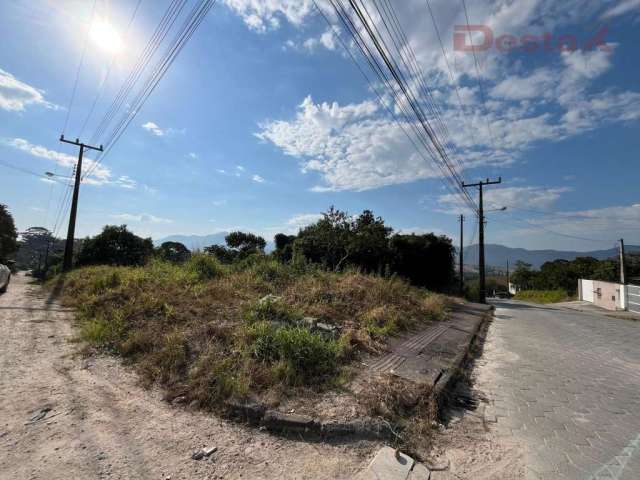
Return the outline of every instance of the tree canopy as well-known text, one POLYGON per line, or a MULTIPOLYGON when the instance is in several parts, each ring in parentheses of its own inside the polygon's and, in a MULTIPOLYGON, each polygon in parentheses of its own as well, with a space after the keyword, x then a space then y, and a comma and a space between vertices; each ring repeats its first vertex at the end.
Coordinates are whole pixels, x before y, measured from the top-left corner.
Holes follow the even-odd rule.
POLYGON ((107 225, 100 234, 86 239, 78 256, 78 264, 82 265, 99 264, 103 264, 129 266, 142 265, 150 258, 153 253, 153 246, 151 238, 142 238, 137 236, 128 230, 126 225, 117 226, 107 225))
POLYGON ((258 254, 264 254, 266 243, 265 239, 254 234, 238 231, 234 231, 225 236, 225 240, 226 246, 218 245, 212 245, 204 248, 205 253, 215 256, 221 263, 231 263, 237 260, 243 259, 251 255, 258 254))
POLYGON ((0 203, 0 262, 4 262, 18 249, 17 238, 17 233, 14 220, 6 205, 0 203))
POLYGON ((186 261, 190 258, 191 254, 190 250, 182 243, 178 242, 167 241, 163 243, 156 249, 155 253, 158 258, 175 263, 182 263, 186 261))

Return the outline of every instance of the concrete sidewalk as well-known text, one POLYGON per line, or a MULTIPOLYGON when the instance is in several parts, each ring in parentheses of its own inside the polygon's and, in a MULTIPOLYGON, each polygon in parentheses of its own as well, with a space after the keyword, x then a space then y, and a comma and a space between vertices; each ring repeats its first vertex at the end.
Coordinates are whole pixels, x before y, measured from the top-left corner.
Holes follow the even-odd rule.
POLYGON ((550 306, 573 310, 586 313, 590 313, 598 315, 603 315, 609 317, 630 320, 640 321, 640 315, 632 312, 620 310, 618 311, 613 311, 604 309, 586 301, 572 301, 570 302, 563 302, 550 305, 550 306))

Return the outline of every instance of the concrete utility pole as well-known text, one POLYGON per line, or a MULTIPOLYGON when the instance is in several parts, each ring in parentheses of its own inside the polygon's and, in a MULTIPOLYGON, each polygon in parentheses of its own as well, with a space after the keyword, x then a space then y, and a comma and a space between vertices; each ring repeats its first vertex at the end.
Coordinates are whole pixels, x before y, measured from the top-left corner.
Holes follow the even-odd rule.
POLYGON ((464 295, 464 275, 463 277, 464 272, 463 268, 464 262, 464 252, 463 254, 464 244, 463 240, 464 236, 464 215, 461 214, 459 219, 460 223, 460 240, 459 263, 459 273, 460 277, 459 281, 460 285, 460 295, 464 295))
POLYGON ((507 272, 506 270, 507 278, 507 293, 510 294, 510 273, 509 262, 508 258, 506 264, 507 268, 507 272))
POLYGON ((480 303, 486 303, 486 286, 485 263, 485 257, 484 232, 485 222, 483 204, 483 186, 488 185, 493 185, 502 183, 502 179, 501 177, 496 181, 492 181, 487 178, 486 180, 473 184, 462 183, 464 188, 479 187, 479 210, 478 214, 479 218, 479 262, 480 278, 479 299, 480 303))
POLYGON ((626 272, 625 253, 624 240, 620 238, 620 283, 623 285, 627 284, 626 283, 626 272))
POLYGON ((73 249, 75 233, 75 227, 80 184, 81 182, 81 174, 84 149, 96 150, 102 152, 104 146, 96 147, 84 144, 77 139, 73 141, 66 140, 62 134, 59 141, 80 147, 79 150, 78 162, 76 167, 74 188, 70 213, 69 223, 63 261, 63 272, 67 272, 72 269, 73 255, 73 249))

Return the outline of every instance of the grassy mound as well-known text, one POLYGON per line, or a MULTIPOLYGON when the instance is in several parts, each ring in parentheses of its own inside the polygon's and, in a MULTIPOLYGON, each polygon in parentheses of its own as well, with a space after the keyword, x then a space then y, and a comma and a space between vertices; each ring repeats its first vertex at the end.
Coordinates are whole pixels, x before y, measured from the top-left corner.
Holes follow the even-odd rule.
POLYGON ((383 278, 355 273, 336 274, 306 268, 299 270, 265 258, 250 260, 239 265, 223 266, 212 257, 197 255, 183 265, 155 261, 144 267, 90 267, 77 270, 64 277, 63 304, 76 308, 81 338, 90 348, 120 355, 136 366, 145 382, 163 384, 170 397, 182 395, 206 408, 218 409, 224 399, 271 398, 296 388, 326 389, 339 383, 346 366, 362 351, 380 351, 389 335, 444 317, 445 298, 411 286, 396 278, 383 278), (324 329, 313 328, 318 321, 324 329))
POLYGON ((516 300, 535 303, 545 304, 562 302, 570 300, 570 298, 565 290, 527 290, 518 292, 513 298, 516 300))

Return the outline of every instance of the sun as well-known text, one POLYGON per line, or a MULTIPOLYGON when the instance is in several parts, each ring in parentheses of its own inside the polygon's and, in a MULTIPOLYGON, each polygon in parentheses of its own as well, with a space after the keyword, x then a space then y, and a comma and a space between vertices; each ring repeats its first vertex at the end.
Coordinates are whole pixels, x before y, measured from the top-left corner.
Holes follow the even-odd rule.
POLYGON ((92 41, 100 48, 110 53, 116 54, 122 49, 123 43, 120 36, 114 27, 106 20, 98 19, 92 25, 89 34, 92 41))

